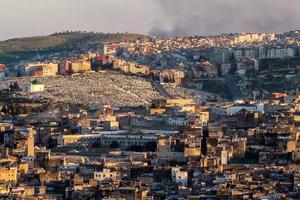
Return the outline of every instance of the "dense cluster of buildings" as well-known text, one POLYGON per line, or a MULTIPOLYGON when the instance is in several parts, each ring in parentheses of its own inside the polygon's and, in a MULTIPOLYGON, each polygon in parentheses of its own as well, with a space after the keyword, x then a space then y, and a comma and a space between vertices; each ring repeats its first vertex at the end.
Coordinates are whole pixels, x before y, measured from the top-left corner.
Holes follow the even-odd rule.
POLYGON ((137 64, 137 63, 126 61, 122 59, 115 58, 113 61, 114 65, 115 68, 120 70, 121 71, 125 73, 133 74, 148 75, 150 72, 150 68, 148 66, 142 65, 137 64))
POLYGON ((115 43, 107 43, 105 47, 106 51, 109 55, 117 55, 120 59, 143 65, 149 66, 154 74, 156 74, 166 69, 177 70, 184 71, 186 79, 192 80, 201 78, 224 77, 229 76, 227 75, 244 77, 246 73, 264 74, 267 71, 274 74, 279 73, 283 69, 295 74, 294 71, 299 66, 299 62, 290 64, 289 59, 297 59, 299 56, 299 33, 296 31, 282 34, 261 34, 255 33, 235 34, 231 34, 215 36, 163 38, 152 38, 146 37, 135 41, 115 43), (283 60, 287 60, 285 66, 276 63, 276 59, 283 60))
POLYGON ((65 61, 60 63, 56 62, 36 63, 30 63, 24 66, 24 67, 21 72, 21 76, 25 76, 46 77, 60 75, 70 75, 76 73, 82 73, 86 72, 91 71, 91 61, 89 60, 78 60, 74 61, 65 61))
MULTIPOLYGON (((1 110, 0 137, 1 148, 0 169, 0 196, 27 199, 89 199, 93 198, 106 199, 226 199, 234 198, 241 199, 281 199, 294 198, 300 195, 299 169, 300 155, 299 135, 300 113, 300 96, 296 93, 292 94, 274 93, 266 101, 252 100, 243 100, 227 103, 208 101, 199 105, 191 99, 157 99, 147 106, 129 107, 94 106, 86 107, 62 107, 38 112, 32 109, 25 113, 12 115, 9 106, 3 105, 1 110)), ((29 103, 17 106, 30 108, 37 107, 36 103, 29 103)))
MULTIPOLYGON (((202 77, 213 77, 226 75, 230 72, 237 75, 244 75, 244 69, 240 70, 236 67, 244 64, 246 71, 254 70, 259 71, 267 70, 262 63, 263 60, 272 59, 291 59, 299 56, 299 35, 297 31, 281 34, 252 33, 238 34, 227 34, 215 36, 175 37, 177 38, 145 37, 140 38, 135 41, 107 42, 100 54, 94 53, 97 51, 88 52, 89 50, 79 56, 78 54, 62 55, 62 57, 58 57, 54 55, 40 59, 36 59, 31 62, 23 62, 18 65, 17 73, 4 73, 5 69, 0 69, 2 77, 7 76, 19 75, 44 76, 67 75, 78 73, 82 73, 93 70, 97 70, 102 67, 114 65, 114 68, 118 69, 126 73, 148 75, 151 73, 157 74, 161 71, 167 69, 175 69, 184 71, 189 78, 199 78, 199 71, 202 77), (201 67, 206 62, 210 62, 208 69, 201 67)), ((10 67, 11 70, 17 70, 13 67, 10 67)))
MULTIPOLYGON (((185 87, 191 89, 202 89, 208 92, 215 93, 225 98, 237 99, 251 96, 252 88, 257 88, 257 83, 260 83, 259 94, 268 95, 267 91, 271 88, 276 88, 272 92, 277 91, 283 91, 287 88, 282 89, 272 77, 282 77, 282 81, 287 83, 289 86, 293 86, 296 79, 299 75, 298 71, 300 66, 299 53, 300 35, 297 30, 281 34, 263 33, 225 34, 214 36, 174 37, 141 37, 135 40, 122 41, 114 42, 110 41, 106 42, 101 50, 97 48, 85 49, 58 54, 54 53, 48 56, 38 57, 29 61, 24 61, 19 63, 14 66, 5 67, 0 69, 0 77, 32 76, 39 77, 51 77, 59 75, 65 76, 77 74, 89 73, 94 71, 111 70, 117 70, 123 73, 131 75, 141 76, 157 82, 166 87, 185 87), (208 86, 214 81, 220 81, 216 88, 208 86)), ((297 89, 293 87, 290 89, 297 89)))
MULTIPOLYGON (((15 70, 0 64, 0 77, 8 77, 16 70, 19 77, 0 81, 0 198, 17 199, 76 199, 135 200, 186 199, 190 200, 203 199, 255 199, 259 200, 296 199, 300 196, 300 98, 298 89, 278 92, 267 91, 257 82, 264 80, 262 76, 275 76, 274 62, 288 61, 288 68, 277 69, 297 78, 297 59, 299 55, 300 33, 295 32, 282 34, 228 34, 216 36, 164 38, 144 37, 135 41, 109 42, 105 44, 102 52, 87 52, 83 54, 59 59, 46 59, 39 62, 35 60, 22 63, 15 70), (236 91, 237 86, 251 94, 241 99, 226 100, 217 95, 202 91, 204 81, 231 82, 231 90, 236 91), (244 84, 251 80, 257 84, 255 88, 244 84), (258 94, 260 88, 265 96, 258 94), (232 83, 232 76, 238 81, 232 83), (289 63, 289 59, 294 59, 294 63, 289 63), (270 62, 268 67, 264 66, 266 62, 270 62)), ((221 85, 209 85, 223 91, 221 85)))

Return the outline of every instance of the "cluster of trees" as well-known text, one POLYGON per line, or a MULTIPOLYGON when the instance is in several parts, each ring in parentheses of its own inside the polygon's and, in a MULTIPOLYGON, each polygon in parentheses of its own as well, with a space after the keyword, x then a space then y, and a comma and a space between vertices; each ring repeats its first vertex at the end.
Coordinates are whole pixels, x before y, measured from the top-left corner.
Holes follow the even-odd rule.
POLYGON ((11 83, 9 87, 9 89, 13 91, 17 91, 21 90, 21 89, 17 81, 16 81, 12 83, 11 83))
POLYGON ((32 112, 42 112, 46 110, 47 109, 45 105, 36 107, 31 107, 30 105, 26 105, 21 103, 22 104, 17 103, 14 103, 10 104, 3 104, 1 109, 0 111, 5 114, 17 115, 24 114, 28 114, 32 112))
POLYGON ((56 32, 50 36, 64 35, 73 34, 91 34, 106 35, 123 35, 121 34, 125 35, 129 33, 127 32, 123 32, 119 33, 121 32, 113 33, 108 32, 106 33, 102 32, 88 31, 74 31, 66 30, 68 31, 56 32))
POLYGON ((33 110, 29 107, 24 105, 22 106, 21 106, 17 104, 13 104, 9 105, 5 104, 6 105, 3 105, 1 112, 5 114, 17 115, 22 114, 27 114, 31 112, 33 110))

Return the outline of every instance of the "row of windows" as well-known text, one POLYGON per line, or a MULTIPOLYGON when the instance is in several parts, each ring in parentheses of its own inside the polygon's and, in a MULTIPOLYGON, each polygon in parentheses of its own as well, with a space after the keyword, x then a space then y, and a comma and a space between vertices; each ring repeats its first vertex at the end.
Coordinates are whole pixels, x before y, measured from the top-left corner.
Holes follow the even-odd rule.
MULTIPOLYGON (((105 174, 95 174, 95 177, 98 178, 108 178, 111 177, 109 178, 113 177, 113 174, 109 174, 107 177, 105 174)), ((116 176, 120 175, 118 174, 120 173, 116 173, 116 176)))
MULTIPOLYGON (((3 176, 8 177, 14 177, 16 175, 14 174, 6 174, 3 176)), ((0 180, 2 177, 2 175, 0 175, 0 180)))
MULTIPOLYGON (((119 144, 124 145, 143 145, 147 143, 148 142, 127 142, 123 141, 125 142, 121 141, 117 141, 119 144)), ((104 145, 108 145, 112 144, 113 141, 107 141, 103 142, 104 145)))

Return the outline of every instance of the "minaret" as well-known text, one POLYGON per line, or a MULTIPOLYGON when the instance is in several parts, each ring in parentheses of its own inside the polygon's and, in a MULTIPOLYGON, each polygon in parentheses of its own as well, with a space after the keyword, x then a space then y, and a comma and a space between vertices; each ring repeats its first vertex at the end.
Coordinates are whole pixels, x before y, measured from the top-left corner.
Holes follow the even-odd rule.
POLYGON ((27 139, 26 155, 28 157, 33 157, 35 156, 34 143, 34 130, 33 132, 32 128, 30 128, 29 131, 27 139))

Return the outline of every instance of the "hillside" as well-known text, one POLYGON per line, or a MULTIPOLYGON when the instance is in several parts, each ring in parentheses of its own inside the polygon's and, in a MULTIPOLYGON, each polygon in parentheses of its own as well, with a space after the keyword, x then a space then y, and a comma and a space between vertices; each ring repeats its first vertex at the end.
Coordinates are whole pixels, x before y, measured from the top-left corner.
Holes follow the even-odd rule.
POLYGON ((108 41, 112 41, 131 40, 135 39, 139 37, 143 37, 142 35, 134 34, 121 33, 115 34, 95 33, 87 32, 66 32, 62 33, 56 33, 48 36, 44 36, 23 38, 12 39, 4 41, 0 41, 0 63, 8 63, 13 62, 16 58, 17 60, 29 58, 33 54, 40 53, 55 52, 59 52, 65 50, 69 50, 86 48, 91 47, 97 45, 101 45, 108 41))

